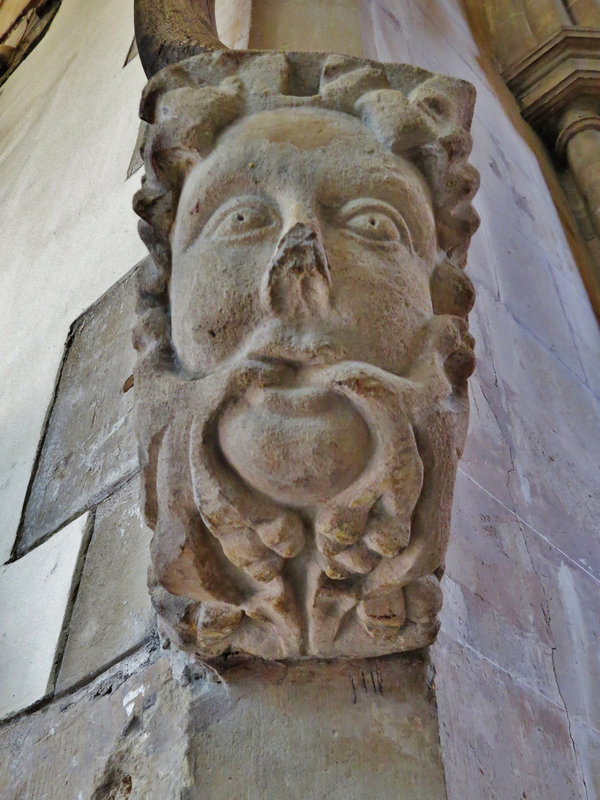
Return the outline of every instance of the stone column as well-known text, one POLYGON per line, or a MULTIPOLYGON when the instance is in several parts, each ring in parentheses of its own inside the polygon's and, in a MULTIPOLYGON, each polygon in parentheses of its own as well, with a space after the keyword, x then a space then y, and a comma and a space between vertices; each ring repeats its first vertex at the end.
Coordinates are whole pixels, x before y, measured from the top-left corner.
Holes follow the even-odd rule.
POLYGON ((471 13, 477 18, 485 18, 493 49, 505 80, 517 99, 524 117, 546 142, 559 167, 568 166, 576 190, 580 194, 590 221, 581 230, 590 258, 579 266, 596 314, 600 319, 600 266, 598 262, 600 226, 600 178, 598 166, 600 153, 598 104, 595 99, 600 91, 600 6, 596 0, 574 0, 565 5, 561 0, 487 0, 484 4, 470 3, 471 13), (588 238, 590 226, 596 232, 593 241, 588 238), (506 34, 507 30, 513 38, 512 44, 506 34))
POLYGON ((557 138, 557 152, 566 158, 578 190, 584 202, 598 238, 600 238, 600 115, 592 103, 576 103, 566 110, 560 121, 560 132, 557 138))
POLYGON ((598 0, 568 0, 567 4, 570 12, 573 16, 575 23, 582 26, 593 27, 600 27, 600 5, 598 0))
POLYGON ((523 6, 528 21, 535 36, 540 43, 547 41, 550 37, 559 31, 563 26, 571 24, 571 19, 562 0, 523 0, 523 6))

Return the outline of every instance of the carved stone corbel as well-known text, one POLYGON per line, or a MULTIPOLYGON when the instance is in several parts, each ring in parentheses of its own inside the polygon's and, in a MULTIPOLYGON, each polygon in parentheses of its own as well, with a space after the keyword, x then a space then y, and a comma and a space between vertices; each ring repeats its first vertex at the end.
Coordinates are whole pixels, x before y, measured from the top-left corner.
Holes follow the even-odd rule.
POLYGON ((140 111, 149 126, 143 154, 147 173, 135 201, 142 236, 152 254, 140 276, 140 320, 135 333, 138 362, 135 380, 137 427, 144 478, 145 516, 153 530, 151 592, 165 629, 177 645, 207 658, 233 651, 269 658, 372 656, 422 647, 435 640, 456 467, 466 436, 468 412, 467 381, 475 361, 466 319, 475 295, 464 270, 469 241, 479 222, 471 204, 479 175, 468 163, 474 91, 469 84, 412 67, 315 53, 204 52, 162 69, 148 82, 140 111))

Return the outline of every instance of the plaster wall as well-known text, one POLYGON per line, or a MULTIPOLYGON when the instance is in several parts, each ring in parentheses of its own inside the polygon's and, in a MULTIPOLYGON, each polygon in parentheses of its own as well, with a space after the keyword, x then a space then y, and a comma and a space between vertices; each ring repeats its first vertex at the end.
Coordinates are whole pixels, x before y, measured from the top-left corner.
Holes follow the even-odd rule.
MULTIPOLYGON (((483 177, 476 203, 483 223, 473 242, 468 268, 479 295, 470 323, 478 342, 479 365, 473 380, 471 428, 457 486, 441 638, 433 651, 443 761, 449 800, 592 799, 600 796, 600 648, 598 640, 600 561, 598 534, 600 447, 600 333, 578 272, 577 260, 585 257, 542 147, 522 121, 513 100, 473 36, 459 0, 360 0, 346 20, 358 26, 365 55, 379 60, 404 61, 465 78, 477 86, 473 162, 483 177)), ((133 35, 130 3, 65 0, 46 37, 0 92, 0 212, 1 218, 0 409, 2 448, 0 467, 0 547, 7 558, 14 542, 22 505, 70 323, 142 257, 130 201, 139 178, 124 179, 137 135, 137 104, 144 81, 138 58, 122 67, 133 35)), ((54 646, 45 647, 36 690, 13 680, 7 711, 18 711, 50 691, 59 633, 52 633, 54 646)), ((118 562, 120 551, 103 541, 103 559, 112 565, 112 573, 98 582, 96 605, 81 587, 79 608, 102 608, 102 592, 122 593, 122 607, 133 599, 118 562)), ((39 547, 65 541, 62 597, 66 597, 83 550, 78 536, 66 534, 39 547)), ((10 580, 24 591, 40 580, 35 550, 10 565, 10 580)), ((107 662, 87 652, 84 666, 72 659, 62 685, 82 684, 107 662)), ((276 25, 269 46, 325 47, 312 31, 309 12, 304 30, 297 27, 292 41, 278 42, 276 25)), ((52 606, 47 630, 59 631, 66 606, 62 601, 52 606)), ((146 553, 146 536, 137 532, 128 539, 146 553)), ((77 636, 85 638, 85 619, 76 607, 77 636)), ((19 614, 19 599, 10 589, 8 608, 19 614)), ((137 640, 119 640, 122 653, 140 645, 137 640)), ((120 635, 128 627, 117 613, 120 635)), ((136 609, 142 593, 135 585, 136 609)))
POLYGON ((138 58, 123 66, 133 35, 132 5, 115 0, 99 3, 88 0, 65 0, 45 37, 2 88, 0 98, 0 216, 3 225, 0 240, 0 437, 3 443, 0 464, 0 558, 5 562, 12 548, 31 471, 69 328, 75 318, 144 255, 138 236, 130 199, 139 175, 126 182, 127 167, 136 141, 139 96, 145 81, 138 58))

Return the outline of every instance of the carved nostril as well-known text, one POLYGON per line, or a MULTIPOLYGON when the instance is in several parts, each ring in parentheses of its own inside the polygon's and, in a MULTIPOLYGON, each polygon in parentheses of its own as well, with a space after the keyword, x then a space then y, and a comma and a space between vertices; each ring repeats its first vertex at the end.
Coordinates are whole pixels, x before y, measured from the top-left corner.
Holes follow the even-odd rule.
POLYGON ((298 222, 283 235, 278 244, 267 272, 264 277, 261 292, 264 303, 268 309, 277 313, 298 314, 321 314, 329 304, 329 295, 331 280, 326 254, 322 241, 314 229, 303 223, 298 222))

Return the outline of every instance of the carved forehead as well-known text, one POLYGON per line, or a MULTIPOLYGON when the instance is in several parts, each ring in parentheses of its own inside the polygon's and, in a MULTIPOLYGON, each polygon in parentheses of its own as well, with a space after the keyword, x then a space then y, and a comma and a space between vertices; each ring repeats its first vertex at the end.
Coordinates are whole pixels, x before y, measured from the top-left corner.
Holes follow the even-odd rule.
POLYGON ((216 201, 218 195, 226 196, 240 189, 251 192, 255 188, 317 196, 324 203, 342 202, 354 196, 374 194, 396 205, 409 206, 420 220, 418 228, 434 229, 434 220, 430 192, 426 181, 418 169, 406 158, 394 154, 380 143, 369 129, 357 119, 344 113, 321 109, 283 108, 253 114, 234 123, 221 134, 211 154, 194 168, 188 178, 183 192, 182 205, 216 201))
POLYGON ((347 114, 325 109, 295 108, 281 108, 273 110, 256 113, 239 121, 226 130, 221 138, 221 142, 225 147, 232 138, 236 142, 258 140, 274 144, 286 143, 300 150, 313 150, 340 145, 340 139, 353 138, 355 150, 364 152, 376 148, 382 153, 386 152, 369 129, 354 117, 347 114))

